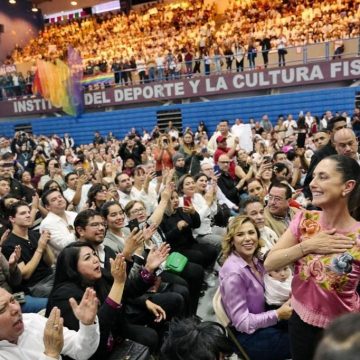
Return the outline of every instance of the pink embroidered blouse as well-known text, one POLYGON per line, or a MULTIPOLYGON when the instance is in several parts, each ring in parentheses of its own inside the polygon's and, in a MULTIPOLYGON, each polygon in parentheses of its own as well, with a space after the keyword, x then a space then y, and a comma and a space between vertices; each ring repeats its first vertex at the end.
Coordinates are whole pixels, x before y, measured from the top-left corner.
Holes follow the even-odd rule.
MULTIPOLYGON (((291 304, 293 308, 303 321, 314 326, 324 328, 335 318, 344 313, 360 311, 360 298, 356 291, 360 276, 360 223, 358 222, 354 227, 345 231, 339 229, 338 233, 351 237, 356 241, 355 245, 349 250, 344 253, 339 253, 326 255, 310 254, 298 260, 295 264, 295 271, 292 286, 292 293, 291 304)), ((293 234, 299 242, 305 241, 321 231, 326 229, 322 223, 322 211, 305 211, 303 212, 298 212, 290 224, 290 228, 293 234)))

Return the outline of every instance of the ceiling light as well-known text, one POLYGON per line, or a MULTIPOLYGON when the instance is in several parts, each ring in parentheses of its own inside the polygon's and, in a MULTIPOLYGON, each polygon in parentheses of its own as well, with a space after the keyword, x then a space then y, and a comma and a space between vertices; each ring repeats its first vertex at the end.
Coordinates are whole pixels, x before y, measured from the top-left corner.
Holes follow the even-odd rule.
POLYGON ((9 3, 12 4, 16 4, 16 0, 9 0, 9 3))
POLYGON ((32 7, 31 11, 32 9, 32 12, 38 12, 39 11, 36 5, 33 4, 32 7))
POLYGON ((77 5, 77 1, 72 1, 69 3, 73 6, 76 6, 77 5))

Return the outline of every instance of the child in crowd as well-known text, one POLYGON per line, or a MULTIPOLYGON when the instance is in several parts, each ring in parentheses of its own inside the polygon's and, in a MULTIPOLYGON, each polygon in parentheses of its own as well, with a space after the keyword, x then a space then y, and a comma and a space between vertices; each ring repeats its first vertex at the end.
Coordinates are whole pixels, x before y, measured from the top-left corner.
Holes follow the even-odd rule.
POLYGON ((264 276, 265 290, 265 296, 267 306, 272 309, 276 309, 279 307, 289 299, 291 291, 292 273, 290 268, 291 267, 287 266, 275 271, 271 271, 264 276))

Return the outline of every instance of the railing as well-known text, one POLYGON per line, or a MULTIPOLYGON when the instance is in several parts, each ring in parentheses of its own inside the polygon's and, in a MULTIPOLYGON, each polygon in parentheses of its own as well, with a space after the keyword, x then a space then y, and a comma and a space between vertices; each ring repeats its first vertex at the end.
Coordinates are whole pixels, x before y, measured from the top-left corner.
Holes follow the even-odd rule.
MULTIPOLYGON (((174 69, 159 69, 155 66, 152 68, 148 67, 146 71, 145 77, 140 78, 137 70, 133 68, 122 72, 127 76, 120 77, 121 82, 115 84, 113 73, 108 71, 107 73, 98 72, 91 76, 85 76, 83 82, 84 87, 88 90, 111 86, 122 86, 180 79, 196 76, 206 76, 214 74, 220 74, 241 71, 250 71, 258 69, 263 69, 265 66, 262 51, 257 51, 254 61, 256 63, 250 66, 248 55, 249 54, 245 53, 242 66, 237 66, 234 56, 229 57, 223 56, 217 56, 210 58, 210 64, 206 64, 206 59, 194 59, 190 62, 182 62, 181 65, 174 69), (230 70, 227 66, 227 62, 232 59, 230 70), (200 63, 196 68, 196 62, 200 63)), ((343 53, 339 55, 335 54, 334 41, 286 48, 285 62, 286 66, 291 66, 323 61, 330 61, 337 58, 343 59, 356 57, 360 55, 360 37, 356 38, 344 39, 344 49, 343 53)), ((6 86, 0 87, 0 100, 4 100, 26 95, 32 95, 29 84, 24 85, 22 88, 11 86, 6 86)), ((271 49, 268 55, 268 63, 266 67, 269 69, 280 67, 278 49, 271 49)), ((19 64, 16 69, 24 74, 29 70, 29 64, 19 64)))

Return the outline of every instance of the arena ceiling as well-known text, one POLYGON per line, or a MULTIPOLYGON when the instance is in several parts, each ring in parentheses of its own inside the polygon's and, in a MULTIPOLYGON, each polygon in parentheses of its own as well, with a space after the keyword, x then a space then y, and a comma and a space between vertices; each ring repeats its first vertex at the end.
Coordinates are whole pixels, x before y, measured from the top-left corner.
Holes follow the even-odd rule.
POLYGON ((42 10, 42 14, 46 15, 63 11, 68 11, 81 8, 89 7, 110 1, 111 0, 76 0, 78 5, 74 6, 70 4, 72 0, 27 0, 38 6, 37 7, 42 10))

